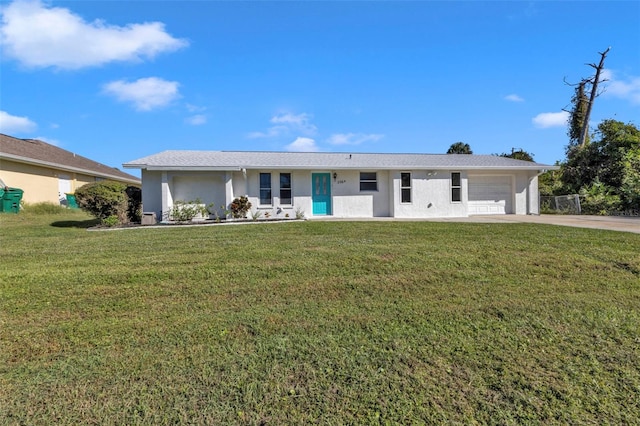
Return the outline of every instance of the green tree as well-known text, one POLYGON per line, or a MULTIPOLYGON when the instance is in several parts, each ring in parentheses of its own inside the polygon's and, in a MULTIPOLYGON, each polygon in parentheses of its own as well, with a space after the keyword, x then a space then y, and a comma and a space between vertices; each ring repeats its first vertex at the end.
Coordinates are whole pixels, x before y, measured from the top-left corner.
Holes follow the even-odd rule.
POLYGON ((512 148, 512 150, 510 154, 506 153, 499 154, 499 156, 507 158, 510 158, 520 160, 533 162, 534 161, 533 154, 523 150, 524 149, 519 149, 517 150, 512 148))
POLYGON ((461 142, 454 142, 450 147, 447 152, 447 154, 473 154, 469 144, 461 142))
MULTIPOLYGON (((567 193, 564 184, 562 180, 562 170, 549 170, 539 176, 538 181, 540 195, 548 196, 559 195, 563 195, 567 193)), ((562 165, 557 163, 556 163, 556 165, 562 165)))
POLYGON ((622 209, 640 210, 640 130, 632 124, 627 124, 614 120, 604 120, 598 127, 593 140, 590 144, 569 150, 567 159, 562 169, 562 179, 568 191, 574 193, 582 192, 588 195, 594 191, 587 190, 596 184, 599 193, 614 194, 620 197, 622 209))
POLYGON ((640 147, 634 147, 628 151, 623 160, 623 177, 620 191, 625 207, 631 210, 635 210, 640 212, 640 147))

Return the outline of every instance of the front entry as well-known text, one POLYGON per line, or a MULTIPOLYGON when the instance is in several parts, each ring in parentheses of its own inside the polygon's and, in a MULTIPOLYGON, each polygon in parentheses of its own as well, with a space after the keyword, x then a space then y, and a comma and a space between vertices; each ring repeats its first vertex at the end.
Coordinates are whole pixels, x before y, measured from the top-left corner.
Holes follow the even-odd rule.
POLYGON ((331 194, 330 173, 312 173, 312 211, 313 215, 331 215, 331 194))

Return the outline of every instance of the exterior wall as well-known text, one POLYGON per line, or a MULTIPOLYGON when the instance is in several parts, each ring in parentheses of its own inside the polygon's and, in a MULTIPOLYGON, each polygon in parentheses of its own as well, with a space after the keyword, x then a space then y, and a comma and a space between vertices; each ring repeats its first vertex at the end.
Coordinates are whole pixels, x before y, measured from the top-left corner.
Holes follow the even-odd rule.
POLYGON ((230 181, 230 186, 229 191, 227 195, 226 201, 226 205, 230 204, 232 200, 236 198, 244 195, 248 195, 248 182, 247 173, 237 172, 227 172, 226 176, 230 181))
POLYGON ((514 189, 515 195, 514 211, 513 213, 522 215, 526 215, 528 212, 528 200, 530 177, 527 173, 520 173, 515 176, 515 185, 514 189))
POLYGON ((436 171, 418 170, 392 171, 393 193, 392 216, 400 218, 460 217, 467 217, 467 210, 468 178, 466 172, 457 170, 440 170, 436 171), (411 203, 401 203, 401 175, 402 171, 411 173, 411 203), (461 202, 451 202, 451 172, 461 172, 461 202))
MULTIPOLYGON (((267 212, 273 217, 284 216, 295 217, 297 211, 303 212, 306 217, 313 217, 312 205, 312 172, 330 173, 332 217, 343 218, 390 217, 405 218, 468 217, 468 201, 469 173, 462 170, 437 170, 377 171, 377 191, 360 191, 360 170, 317 171, 309 170, 250 170, 243 172, 167 172, 142 170, 143 188, 143 211, 155 212, 157 217, 166 219, 174 200, 189 201, 200 198, 203 204, 229 205, 235 197, 247 195, 252 205, 251 211, 267 212), (261 205, 259 198, 259 173, 272 173, 272 199, 270 204, 261 205), (280 199, 279 173, 292 173, 292 204, 283 206, 280 199), (401 203, 401 175, 404 171, 411 173, 411 203, 401 203), (452 202, 451 172, 459 172, 461 176, 461 202, 452 202)), ((525 214, 539 214, 537 173, 531 171, 527 172, 473 171, 473 176, 508 176, 512 183, 511 211, 506 213, 525 214)))
POLYGON ((252 205, 252 209, 270 213, 273 217, 286 215, 295 216, 298 209, 308 217, 313 216, 312 201, 312 186, 311 175, 315 172, 328 173, 332 176, 330 180, 332 200, 331 206, 332 210, 331 216, 338 217, 384 217, 390 215, 390 196, 389 173, 385 171, 377 171, 378 191, 360 192, 359 171, 324 171, 251 170, 246 172, 246 192, 252 205), (272 173, 272 204, 261 205, 259 201, 259 173, 272 173), (280 201, 279 173, 292 173, 292 205, 282 205, 280 201), (332 178, 335 172, 336 178, 332 178))
POLYGON ((173 171, 167 172, 142 170, 143 187, 142 194, 143 212, 155 212, 157 220, 164 220, 168 219, 170 211, 176 201, 190 202, 200 198, 200 203, 207 206, 211 204, 220 209, 222 205, 227 205, 231 202, 227 200, 227 172, 205 172, 173 171))
MULTIPOLYGON (((3 159, 1 163, 0 174, 0 178, 7 186, 22 189, 24 192, 22 199, 25 203, 29 203, 48 202, 56 204, 60 202, 59 193, 59 178, 67 178, 70 183, 70 192, 72 193, 77 189, 87 183, 91 183, 96 181, 96 177, 88 175, 61 170, 53 168, 45 167, 3 159)), ((64 194, 62 196, 64 200, 64 194)))
POLYGON ((377 183, 378 187, 377 191, 360 191, 360 172, 365 170, 339 170, 335 172, 337 178, 333 178, 334 171, 331 171, 332 192, 334 208, 333 213, 334 217, 354 218, 363 217, 387 217, 391 215, 390 204, 390 195, 391 189, 388 171, 377 171, 377 183))
POLYGON ((149 171, 143 169, 141 175, 143 184, 142 187, 142 205, 143 212, 154 212, 159 221, 162 217, 163 208, 162 189, 162 178, 163 172, 157 171, 149 171))
POLYGON ((527 210, 527 214, 538 215, 540 214, 540 210, 539 201, 540 201, 539 194, 539 187, 538 174, 530 174, 529 181, 529 185, 527 195, 527 203, 528 207, 527 210))
MULTIPOLYGON (((273 217, 289 215, 289 217, 295 217, 297 209, 302 212, 307 216, 310 216, 312 207, 311 198, 311 172, 307 171, 287 170, 250 170, 246 172, 246 179, 244 179, 243 192, 233 194, 236 196, 247 195, 252 205, 251 212, 259 211, 263 214, 268 213, 273 217), (259 183, 259 177, 260 173, 271 173, 271 183, 272 199, 270 204, 261 204, 259 196, 260 192, 259 183), (291 204, 282 204, 280 197, 280 173, 291 173, 291 189, 292 197, 291 204)), ((234 180, 236 177, 234 173, 234 180)))

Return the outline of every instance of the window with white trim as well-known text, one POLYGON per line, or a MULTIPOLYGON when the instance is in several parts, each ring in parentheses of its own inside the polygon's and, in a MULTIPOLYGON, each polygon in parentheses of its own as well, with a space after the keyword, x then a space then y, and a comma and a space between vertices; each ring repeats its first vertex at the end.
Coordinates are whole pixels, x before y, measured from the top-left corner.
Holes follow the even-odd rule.
POLYGON ((287 205, 292 205, 292 186, 291 173, 280 173, 280 204, 287 205))
POLYGON ((259 173, 259 181, 260 205, 270 205, 272 202, 271 177, 271 173, 259 173))
POLYGON ((360 191, 378 191, 377 180, 377 172, 360 172, 360 191))
POLYGON ((401 203, 411 203, 411 173, 407 172, 402 172, 400 181, 401 189, 401 203))
POLYGON ((461 202, 462 189, 461 186, 461 172, 451 172, 451 202, 461 202))

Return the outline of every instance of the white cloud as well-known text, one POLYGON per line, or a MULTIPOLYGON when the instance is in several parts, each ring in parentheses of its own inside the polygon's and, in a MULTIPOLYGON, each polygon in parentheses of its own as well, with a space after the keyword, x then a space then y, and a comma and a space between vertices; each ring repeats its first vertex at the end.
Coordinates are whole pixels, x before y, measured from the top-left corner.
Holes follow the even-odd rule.
POLYGON ((115 81, 105 84, 103 88, 106 93, 115 96, 119 101, 126 102, 131 102, 138 111, 148 111, 157 108, 164 107, 179 97, 178 89, 179 83, 154 77, 139 79, 133 82, 127 82, 123 80, 115 81))
POLYGON ((161 52, 174 51, 189 44, 184 40, 176 39, 166 32, 163 23, 152 22, 122 26, 109 25, 99 19, 89 23, 68 9, 57 7, 47 7, 38 0, 17 0, 2 9, 2 25, 0 29, 0 39, 5 57, 12 58, 29 67, 54 67, 64 69, 75 69, 100 65, 114 61, 135 61, 154 57, 161 52))
POLYGON ((531 120, 537 127, 541 128, 545 128, 566 126, 569 118, 569 113, 565 111, 559 112, 540 113, 531 120))
POLYGON ((312 115, 305 113, 303 113, 296 115, 289 113, 282 113, 284 114, 277 115, 271 118, 270 122, 276 124, 283 125, 287 127, 292 130, 301 132, 305 134, 310 135, 317 133, 317 127, 310 122, 312 115))
POLYGON ((516 94, 510 94, 506 96, 505 95, 504 99, 511 102, 524 102, 524 98, 516 94))
POLYGON ((611 96, 627 100, 634 104, 640 104, 640 77, 629 76, 625 79, 618 79, 613 71, 605 69, 601 74, 602 78, 608 80, 603 85, 605 88, 604 95, 611 96))
POLYGON ((257 138, 264 138, 275 137, 288 132, 289 128, 286 126, 274 126, 270 128, 265 132, 260 132, 258 131, 249 133, 247 136, 252 139, 257 138))
POLYGON ((207 117, 202 114, 198 114, 193 116, 189 117, 185 120, 188 124, 196 126, 197 125, 202 125, 206 123, 207 121, 207 117))
POLYGON ((297 115, 290 113, 281 113, 271 118, 270 122, 276 125, 269 128, 264 132, 257 131, 249 133, 246 137, 251 138, 266 138, 275 137, 292 133, 301 133, 308 136, 313 135, 317 132, 317 127, 310 122, 312 115, 305 113, 297 114, 297 115))
POLYGON ((7 134, 24 133, 33 132, 37 128, 37 124, 31 120, 27 117, 14 116, 4 111, 0 111, 0 132, 7 134))
POLYGON ((347 133, 345 134, 334 134, 329 137, 327 141, 328 142, 333 145, 358 145, 365 142, 374 142, 380 140, 385 135, 377 134, 347 133))
POLYGON ((319 150, 314 139, 303 137, 297 137, 296 140, 289 144, 285 147, 287 151, 300 152, 316 152, 319 150))

